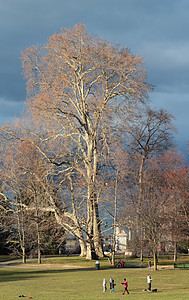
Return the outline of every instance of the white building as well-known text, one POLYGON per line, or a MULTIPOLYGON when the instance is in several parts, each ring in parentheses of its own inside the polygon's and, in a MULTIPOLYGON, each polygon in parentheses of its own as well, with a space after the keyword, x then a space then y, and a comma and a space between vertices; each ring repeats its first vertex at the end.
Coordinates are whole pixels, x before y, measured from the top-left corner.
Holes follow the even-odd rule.
POLYGON ((124 230, 120 230, 120 228, 118 227, 116 227, 115 242, 115 251, 118 252, 125 252, 127 249, 127 234, 124 230))

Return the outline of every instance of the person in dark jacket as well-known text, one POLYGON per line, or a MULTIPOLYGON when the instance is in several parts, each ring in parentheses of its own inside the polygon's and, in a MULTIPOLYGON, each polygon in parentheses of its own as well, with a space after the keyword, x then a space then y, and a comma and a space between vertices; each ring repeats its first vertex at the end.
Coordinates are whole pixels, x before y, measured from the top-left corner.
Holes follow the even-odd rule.
POLYGON ((109 279, 110 289, 111 291, 112 285, 112 278, 111 277, 109 279))
POLYGON ((116 284, 115 283, 114 279, 111 278, 111 276, 109 280, 110 286, 110 292, 114 292, 114 288, 116 284))
POLYGON ((111 292, 114 292, 114 288, 116 284, 115 283, 114 279, 112 279, 111 290, 111 292))

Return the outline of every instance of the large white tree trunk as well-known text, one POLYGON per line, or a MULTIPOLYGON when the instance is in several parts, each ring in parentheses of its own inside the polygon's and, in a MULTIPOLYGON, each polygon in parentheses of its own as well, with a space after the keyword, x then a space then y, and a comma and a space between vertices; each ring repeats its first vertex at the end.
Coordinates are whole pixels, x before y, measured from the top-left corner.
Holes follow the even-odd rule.
POLYGON ((87 253, 87 251, 86 242, 85 244, 83 240, 79 240, 80 248, 81 250, 80 257, 85 257, 87 253))

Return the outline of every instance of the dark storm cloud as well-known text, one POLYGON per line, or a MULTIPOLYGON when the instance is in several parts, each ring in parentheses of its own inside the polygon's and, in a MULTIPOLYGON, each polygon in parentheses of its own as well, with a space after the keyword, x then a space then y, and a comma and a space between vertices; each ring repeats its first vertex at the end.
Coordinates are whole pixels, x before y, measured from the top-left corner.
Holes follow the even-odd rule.
POLYGON ((149 81, 156 86, 155 91, 151 96, 152 102, 156 107, 164 107, 169 111, 175 115, 179 134, 177 138, 180 144, 186 144, 188 138, 186 130, 189 125, 187 114, 189 107, 189 40, 188 36, 189 20, 189 0, 183 0, 94 0, 7 0, 0 2, 0 101, 1 108, 0 115, 0 123, 10 119, 21 111, 26 96, 25 89, 25 83, 22 77, 22 71, 20 58, 22 50, 34 44, 45 43, 49 37, 55 32, 59 32, 61 27, 72 27, 76 24, 81 23, 86 24, 89 32, 101 35, 106 39, 114 42, 119 42, 124 46, 130 48, 132 52, 138 54, 144 58, 148 75, 149 81))

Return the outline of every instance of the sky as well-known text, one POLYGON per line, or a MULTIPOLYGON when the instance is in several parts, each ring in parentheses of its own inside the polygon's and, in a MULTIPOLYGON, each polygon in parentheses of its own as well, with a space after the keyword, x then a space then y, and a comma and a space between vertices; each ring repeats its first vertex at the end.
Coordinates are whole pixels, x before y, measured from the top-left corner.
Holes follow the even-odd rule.
POLYGON ((66 0, 0 0, 0 125, 19 117, 24 107, 24 102, 26 98, 26 86, 22 74, 21 59, 21 51, 33 45, 44 44, 53 33, 59 33, 61 28, 69 28, 77 24, 85 24, 89 33, 96 34, 113 43, 117 42, 130 49, 132 53, 140 55, 144 60, 149 82, 156 87, 150 95, 151 106, 155 109, 163 108, 175 116, 175 125, 177 129, 176 141, 182 152, 186 153, 189 139, 189 45, 189 0, 66 0))

